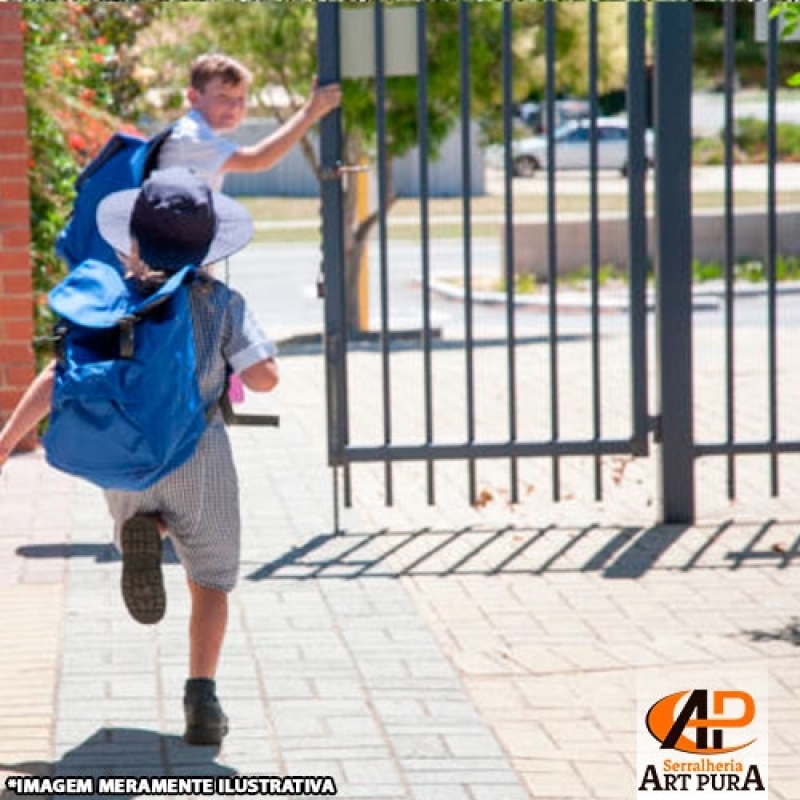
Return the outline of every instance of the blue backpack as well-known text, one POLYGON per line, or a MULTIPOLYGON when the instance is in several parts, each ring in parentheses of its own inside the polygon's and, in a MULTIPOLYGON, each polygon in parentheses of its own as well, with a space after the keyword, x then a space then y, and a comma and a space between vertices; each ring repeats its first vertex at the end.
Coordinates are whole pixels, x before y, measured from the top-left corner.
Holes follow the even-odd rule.
POLYGON ((43 438, 47 461, 55 468, 86 479, 105 489, 142 491, 189 459, 204 431, 208 421, 197 383, 189 284, 194 276, 194 267, 188 265, 175 274, 155 293, 143 298, 114 267, 91 259, 75 268, 49 295, 50 306, 60 318, 57 328, 59 343, 49 427, 43 438))
POLYGON ((55 248, 58 255, 73 269, 90 258, 120 267, 117 257, 110 245, 100 236, 96 222, 97 207, 106 196, 117 191, 139 187, 157 166, 160 149, 171 133, 173 126, 169 126, 148 140, 122 133, 114 134, 99 153, 84 169, 76 180, 76 196, 72 214, 67 224, 57 237, 55 248))

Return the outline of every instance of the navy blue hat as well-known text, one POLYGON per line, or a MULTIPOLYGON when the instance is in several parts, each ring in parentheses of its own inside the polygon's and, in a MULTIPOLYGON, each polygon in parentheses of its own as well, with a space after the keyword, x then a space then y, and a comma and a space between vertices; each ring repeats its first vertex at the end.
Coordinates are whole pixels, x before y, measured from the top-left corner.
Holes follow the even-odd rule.
POLYGON ((177 167, 153 172, 140 189, 126 190, 114 193, 103 200, 98 207, 97 220, 100 233, 116 251, 128 255, 131 249, 131 239, 136 238, 140 257, 150 267, 171 272, 190 264, 197 266, 207 265, 222 260, 244 247, 252 239, 253 225, 249 212, 236 201, 212 190, 205 181, 187 169, 177 167))

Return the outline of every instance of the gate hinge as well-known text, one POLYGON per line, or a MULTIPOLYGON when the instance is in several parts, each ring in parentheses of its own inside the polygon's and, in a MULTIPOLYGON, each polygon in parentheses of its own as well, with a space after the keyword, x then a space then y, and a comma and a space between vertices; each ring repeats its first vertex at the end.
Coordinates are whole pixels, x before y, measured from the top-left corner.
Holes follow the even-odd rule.
POLYGON ((662 415, 648 416, 648 429, 653 435, 654 442, 658 444, 662 443, 662 415))

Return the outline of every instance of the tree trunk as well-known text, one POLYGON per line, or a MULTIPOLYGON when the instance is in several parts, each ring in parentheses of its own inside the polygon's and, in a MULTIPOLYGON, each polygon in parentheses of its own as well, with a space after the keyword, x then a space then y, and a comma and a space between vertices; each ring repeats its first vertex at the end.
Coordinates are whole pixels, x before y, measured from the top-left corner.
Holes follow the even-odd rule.
MULTIPOLYGON (((369 237, 379 219, 379 209, 371 209, 366 218, 362 220, 357 219, 357 201, 356 180, 346 180, 343 186, 344 228, 346 325, 349 333, 364 332, 368 327, 368 320, 360 321, 360 290, 363 268, 369 268, 362 256, 369 243, 369 237)), ((386 166, 386 200, 385 204, 387 215, 396 199, 393 191, 391 165, 386 166)), ((347 163, 354 164, 359 163, 360 154, 351 153, 347 163)))

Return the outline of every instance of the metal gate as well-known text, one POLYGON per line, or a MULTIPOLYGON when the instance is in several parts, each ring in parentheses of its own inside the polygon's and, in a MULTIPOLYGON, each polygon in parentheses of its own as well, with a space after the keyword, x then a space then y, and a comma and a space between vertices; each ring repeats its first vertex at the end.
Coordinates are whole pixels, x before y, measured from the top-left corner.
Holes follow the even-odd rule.
MULTIPOLYGON (((458 116, 461 187, 456 209, 460 231, 455 253, 444 254, 433 230, 442 215, 429 194, 428 113, 436 91, 429 83, 429 25, 438 4, 416 3, 418 170, 419 195, 415 244, 393 249, 389 216, 391 173, 386 140, 390 132, 386 68, 386 6, 376 2, 373 22, 377 205, 377 242, 372 253, 373 305, 379 312, 370 332, 359 331, 348 310, 346 278, 346 204, 343 185, 357 165, 347 164, 341 114, 332 114, 321 123, 323 263, 329 464, 344 475, 344 503, 352 503, 351 465, 382 461, 385 503, 395 502, 394 469, 399 462, 422 462, 428 503, 436 502, 436 463, 466 462, 469 501, 479 501, 478 463, 506 461, 509 500, 516 503, 525 491, 522 463, 548 460, 553 499, 562 498, 562 467, 571 457, 591 458, 595 499, 604 496, 604 459, 649 454, 651 439, 660 444, 660 512, 664 522, 691 522, 695 515, 695 464, 700 457, 724 455, 728 458, 729 492, 734 493, 734 458, 741 453, 766 452, 771 455, 774 488, 777 492, 777 453, 800 450, 798 443, 778 442, 774 408, 769 441, 736 443, 733 415, 733 155, 731 102, 726 103, 726 240, 728 428, 724 442, 696 443, 693 430, 692 301, 692 3, 627 3, 627 143, 622 215, 627 241, 627 280, 611 346, 604 334, 601 240, 604 236, 600 174, 600 117, 598 4, 586 3, 589 165, 586 172, 582 226, 588 232, 582 329, 576 334, 564 309, 566 291, 559 279, 559 250, 565 243, 559 177, 552 157, 542 166, 540 226, 545 230, 545 281, 539 295, 538 328, 526 317, 514 271, 521 244, 514 175, 512 71, 515 3, 495 3, 500 22, 503 169, 497 178, 499 255, 494 253, 500 278, 489 336, 480 285, 484 224, 474 218, 472 182, 475 129, 471 101, 471 41, 485 34, 471 23, 471 3, 461 2, 457 19, 461 96, 458 116), (648 370, 648 155, 655 161, 653 204, 654 371, 648 370), (456 321, 442 338, 437 314, 442 271, 462 295, 456 321), (398 288, 397 274, 414 275, 418 288, 412 296, 398 288), (407 313, 416 302, 411 324, 397 326, 398 306, 407 313), (654 153, 648 154, 645 134, 650 123, 656 131, 654 153), (652 54, 648 52, 647 14, 653 15, 652 54), (653 383, 655 413, 649 413, 649 382, 653 383)), ((319 82, 340 81, 340 3, 318 4, 319 82)), ((545 89, 542 104, 545 120, 555 120, 558 108, 558 2, 543 3, 545 89)), ((775 240, 772 232, 766 257, 770 297, 770 386, 775 386, 775 240)), ((776 30, 770 25, 770 169, 774 172, 776 30)), ((733 97, 733 3, 726 3, 726 98, 733 97)), ((555 125, 546 124, 547 153, 555 152, 555 125)), ((770 232, 775 230, 774 201, 769 216, 770 232)))

